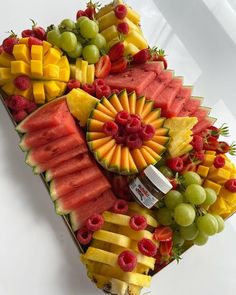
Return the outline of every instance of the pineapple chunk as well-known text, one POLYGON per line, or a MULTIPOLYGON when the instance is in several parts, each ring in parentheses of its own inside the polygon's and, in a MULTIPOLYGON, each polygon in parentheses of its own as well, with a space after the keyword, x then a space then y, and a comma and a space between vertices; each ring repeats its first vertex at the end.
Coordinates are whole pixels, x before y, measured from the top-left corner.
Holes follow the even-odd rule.
POLYGON ((87 75, 86 80, 88 84, 92 84, 94 82, 95 72, 95 67, 92 63, 91 65, 88 65, 87 68, 87 75))

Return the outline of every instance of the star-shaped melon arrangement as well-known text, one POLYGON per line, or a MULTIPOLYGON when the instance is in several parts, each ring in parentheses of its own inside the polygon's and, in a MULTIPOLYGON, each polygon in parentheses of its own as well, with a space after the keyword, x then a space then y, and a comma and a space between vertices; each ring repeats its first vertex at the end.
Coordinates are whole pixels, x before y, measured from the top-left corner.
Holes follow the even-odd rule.
POLYGON ((33 100, 38 104, 42 104, 62 95, 65 91, 66 85, 70 77, 70 66, 67 57, 63 55, 62 51, 54 47, 49 42, 43 41, 41 45, 28 45, 28 38, 23 38, 19 40, 19 44, 14 45, 13 52, 13 56, 3 52, 0 55, 0 84, 2 87, 3 91, 9 95, 21 95, 31 100, 33 100), (16 78, 21 76, 30 78, 30 82, 28 87, 17 87, 15 80, 16 78))
POLYGON ((108 98, 103 98, 97 103, 88 120, 87 127, 87 139, 88 145, 97 160, 105 169, 122 174, 135 174, 144 169, 151 164, 155 164, 161 159, 161 155, 166 149, 165 145, 169 142, 168 129, 163 127, 165 118, 160 117, 161 109, 153 107, 153 101, 148 100, 144 97, 137 98, 135 91, 129 94, 124 90, 117 96, 115 93, 108 98))

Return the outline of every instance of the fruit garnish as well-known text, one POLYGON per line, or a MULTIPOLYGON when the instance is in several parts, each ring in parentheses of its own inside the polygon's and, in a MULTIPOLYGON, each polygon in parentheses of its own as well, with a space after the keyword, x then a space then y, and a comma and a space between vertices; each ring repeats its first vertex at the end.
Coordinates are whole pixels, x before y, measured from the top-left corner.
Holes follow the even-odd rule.
POLYGON ((198 135, 193 135, 193 138, 191 144, 193 148, 195 151, 199 151, 203 150, 203 140, 202 136, 198 135))
POLYGON ((76 90, 76 88, 80 88, 81 85, 79 80, 73 79, 72 79, 68 81, 67 86, 67 87, 69 91, 75 88, 76 90))
POLYGON ((117 134, 118 130, 118 126, 115 122, 111 121, 108 121, 104 123, 102 131, 107 135, 110 136, 115 136, 117 134))
POLYGON ((86 92, 93 96, 95 95, 96 91, 94 84, 90 84, 86 83, 82 85, 82 89, 86 92))
POLYGON ((7 105, 10 109, 14 111, 18 111, 25 110, 28 105, 29 101, 25 98, 23 96, 17 95, 13 95, 9 97, 8 97, 7 101, 7 105))
POLYGON ((129 112, 128 112, 124 110, 119 112, 118 112, 115 118, 115 120, 118 124, 123 125, 125 126, 128 122, 130 120, 130 116, 129 112))
POLYGON ((177 158, 168 159, 167 162, 167 166, 172 170, 176 172, 181 172, 183 170, 184 166, 184 165, 183 161, 181 157, 175 157, 177 158))
POLYGON ((15 87, 16 87, 21 90, 25 90, 29 89, 31 85, 31 81, 29 77, 24 75, 20 76, 19 76, 14 79, 14 83, 15 87))
POLYGON ((218 142, 216 137, 212 136, 208 137, 205 140, 203 147, 204 150, 211 150, 215 151, 218 147, 218 142))
POLYGON ((28 104, 25 109, 27 112, 28 113, 30 113, 37 109, 37 104, 32 101, 28 101, 28 104))
POLYGON ((125 143, 126 138, 126 134, 125 129, 120 126, 119 127, 117 134, 114 136, 114 138, 117 144, 120 144, 125 143))
POLYGON ((24 120, 27 116, 28 115, 26 111, 24 110, 21 110, 17 111, 13 111, 12 113, 13 119, 16 120, 14 121, 18 123, 24 120))
POLYGON ((114 62, 118 60, 124 56, 125 51, 125 47, 123 42, 119 42, 115 44, 114 44, 109 51, 108 54, 110 58, 111 62, 114 62))
POLYGON ((132 272, 135 268, 137 264, 137 258, 135 254, 131 251, 126 250, 126 251, 121 252, 118 257, 118 263, 121 269, 125 272, 132 272))
POLYGON ((141 239, 138 243, 138 248, 141 254, 142 252, 142 254, 150 257, 154 257, 156 255, 157 251, 157 247, 150 239, 145 238, 141 239))
POLYGON ((95 88, 99 86, 101 86, 106 85, 105 81, 102 79, 95 79, 93 85, 94 83, 95 88))
POLYGON ((22 38, 26 38, 31 36, 36 37, 36 36, 33 30, 31 29, 26 29, 22 31, 21 34, 22 38))
POLYGON ((226 185, 224 185, 226 189, 234 193, 236 192, 236 179, 230 179, 224 184, 226 185))
POLYGON ((123 33, 121 34, 127 35, 129 32, 129 27, 128 23, 124 22, 120 22, 119 24, 118 22, 117 28, 118 32, 123 33))
POLYGON ((119 214, 126 214, 128 211, 128 203, 124 200, 120 199, 116 201, 111 210, 113 212, 119 214))
POLYGON ((15 44, 18 44, 19 41, 16 34, 12 31, 10 32, 10 36, 4 39, 2 45, 4 51, 9 54, 12 55, 13 49, 15 44))
POLYGON ((142 125, 140 132, 139 130, 139 134, 142 140, 144 141, 148 141, 152 139, 155 133, 155 129, 152 125, 148 124, 143 126, 142 125))
POLYGON ((114 175, 112 179, 112 186, 113 190, 117 196, 121 199, 123 199, 126 201, 131 201, 132 199, 132 198, 128 185, 128 181, 127 177, 120 175, 114 175))
POLYGON ((138 133, 141 129, 141 120, 139 118, 135 117, 131 117, 129 121, 128 119, 127 125, 126 123, 125 129, 128 134, 138 133))
POLYGON ((106 77, 110 72, 111 68, 111 63, 110 59, 108 55, 103 55, 96 64, 95 67, 95 76, 98 78, 102 78, 102 79, 106 77))
POLYGON ((116 89, 112 89, 111 92, 111 94, 114 94, 119 95, 120 91, 121 90, 116 89))
POLYGON ((127 9, 125 5, 121 4, 120 4, 116 6, 114 12, 115 12, 115 16, 119 19, 124 19, 126 17, 127 13, 127 9))
POLYGON ((217 128, 218 127, 212 126, 208 127, 208 131, 210 134, 211 135, 217 138, 219 138, 220 135, 226 137, 230 136, 229 135, 229 128, 224 122, 221 127, 217 128))
POLYGON ((205 157, 205 155, 203 151, 194 151, 190 153, 189 156, 190 159, 193 164, 197 165, 203 162, 205 157))
POLYGON ((172 251, 173 245, 173 241, 171 240, 167 241, 165 241, 161 242, 159 247, 159 251, 162 256, 170 256, 170 255, 172 251))
POLYGON ((170 227, 166 226, 160 226, 156 228, 154 232, 153 237, 156 241, 164 242, 172 240, 173 235, 173 231, 170 227))
POLYGON ((134 149, 138 149, 141 148, 143 143, 141 139, 137 133, 131 133, 133 134, 128 134, 126 138, 126 146, 128 146, 130 150, 134 149))
POLYGON ((107 85, 102 85, 100 86, 96 86, 96 96, 99 100, 100 99, 104 96, 107 97, 109 97, 111 93, 111 88, 107 85))
POLYGON ((216 156, 213 163, 215 168, 220 168, 224 167, 225 163, 225 158, 221 156, 217 156, 217 158, 216 156))
POLYGON ((117 60, 118 61, 113 62, 111 66, 111 71, 109 72, 113 74, 116 73, 120 73, 124 71, 127 67, 128 63, 128 60, 125 58, 123 57, 117 60))
POLYGON ((217 153, 228 153, 233 156, 236 155, 236 144, 234 143, 233 143, 230 145, 227 143, 223 141, 219 141, 218 144, 218 146, 216 150, 217 153))
POLYGON ((90 243, 92 239, 92 232, 87 229, 87 227, 82 227, 82 228, 78 230, 76 236, 78 240, 82 245, 86 245, 90 243))
POLYGON ((30 36, 36 37, 41 40, 46 40, 46 33, 45 29, 39 26, 37 26, 37 24, 34 20, 30 19, 32 23, 32 30, 34 34, 33 34, 30 36))
POLYGON ((130 219, 130 220, 129 224, 132 229, 136 231, 138 231, 146 229, 147 225, 147 221, 145 217, 141 215, 135 214, 137 215, 133 215, 130 219))
POLYGON ((78 19, 83 16, 87 16, 85 11, 83 10, 78 10, 76 15, 76 19, 78 19))
POLYGON ((173 178, 169 179, 170 184, 171 182, 172 188, 174 190, 178 187, 179 183, 177 178, 173 178))
POLYGON ((86 226, 88 230, 94 232, 100 229, 101 229, 104 224, 104 220, 102 216, 102 215, 96 213, 92 215, 87 219, 86 224, 86 226))
POLYGON ((87 7, 84 12, 85 12, 85 14, 88 18, 93 19, 94 19, 94 17, 96 13, 96 9, 100 8, 101 4, 98 2, 94 3, 90 0, 87 4, 87 7))
POLYGON ((132 59, 132 63, 136 64, 140 64, 145 63, 149 60, 150 60, 150 52, 149 48, 145 48, 147 49, 143 49, 138 52, 134 55, 133 55, 132 59))
POLYGON ((30 36, 28 40, 28 44, 31 49, 32 45, 38 45, 42 46, 43 45, 43 41, 35 37, 30 36))
POLYGON ((167 61, 165 57, 166 55, 165 56, 165 51, 162 49, 161 49, 157 51, 157 55, 158 53, 156 60, 159 61, 163 62, 164 68, 165 69, 167 69, 168 66, 167 61))

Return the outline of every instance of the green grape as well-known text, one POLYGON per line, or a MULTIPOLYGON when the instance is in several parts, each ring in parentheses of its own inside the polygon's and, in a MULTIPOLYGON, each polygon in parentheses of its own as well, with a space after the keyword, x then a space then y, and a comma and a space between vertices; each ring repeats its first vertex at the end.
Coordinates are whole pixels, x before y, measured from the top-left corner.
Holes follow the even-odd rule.
POLYGON ((85 45, 87 41, 87 40, 83 38, 83 37, 78 34, 77 37, 78 42, 82 44, 83 45, 85 45))
POLYGON ((59 26, 62 28, 69 30, 71 30, 75 29, 75 22, 73 20, 69 19, 64 19, 60 24, 59 26))
POLYGON ((173 235, 173 244, 176 246, 180 246, 180 247, 184 244, 184 240, 180 234, 179 232, 175 231, 173 235))
POLYGON ((83 22, 81 21, 88 20, 90 19, 86 16, 82 16, 78 18, 76 24, 75 25, 77 29, 80 29, 80 24, 83 22))
POLYGON ((58 46, 56 47, 60 47, 60 41, 61 35, 59 30, 58 29, 54 29, 50 31, 47 34, 47 41, 53 45, 58 46))
POLYGON ((219 233, 223 231, 225 226, 225 224, 223 218, 221 216, 214 214, 213 215, 215 218, 218 224, 218 229, 217 233, 219 233))
POLYGON ((206 244, 208 240, 208 236, 202 232, 200 231, 193 241, 195 245, 201 246, 206 244))
POLYGON ((77 39, 75 34, 71 32, 63 32, 61 35, 60 42, 60 46, 63 50, 67 52, 71 52, 75 50, 77 45, 77 39))
POLYGON ((76 46, 75 50, 74 50, 71 52, 67 52, 68 56, 72 58, 76 58, 80 56, 82 53, 82 49, 83 51, 82 45, 78 42, 76 46))
POLYGON ((185 199, 189 202, 194 205, 198 205, 202 204, 205 200, 206 198, 206 194, 205 190, 201 185, 197 184, 190 184, 186 189, 185 194, 184 192, 185 199))
POLYGON ((186 187, 192 184, 197 184, 201 185, 201 177, 196 173, 192 171, 189 171, 183 174, 184 183, 185 187, 186 187))
POLYGON ((167 178, 173 178, 174 176, 173 172, 172 171, 169 167, 165 166, 162 166, 157 169, 167 178))
POLYGON ((95 38, 95 37, 98 33, 99 32, 99 28, 96 22, 93 21, 88 19, 89 20, 85 20, 80 23, 80 32, 81 36, 87 39, 90 39, 95 38))
POLYGON ((170 191, 166 194, 164 198, 164 202, 167 208, 172 210, 179 204, 183 203, 183 196, 179 191, 175 190, 172 190, 170 191))
POLYGON ((194 221, 196 215, 195 210, 190 204, 182 203, 178 205, 177 205, 174 211, 174 218, 177 224, 181 225, 182 226, 187 226, 191 225, 194 221))
POLYGON ((172 215, 172 211, 165 207, 158 209, 156 213, 157 221, 161 224, 167 226, 167 225, 171 225, 173 221, 172 215))
POLYGON ((94 45, 88 45, 84 47, 83 50, 82 55, 83 53, 83 58, 87 61, 88 61, 89 64, 93 64, 97 63, 100 57, 100 54, 98 48, 94 45))
POLYGON ((100 51, 101 50, 104 49, 106 46, 106 39, 102 36, 104 35, 98 34, 88 43, 91 44, 96 45, 100 51))
POLYGON ((207 206, 211 205, 216 202, 217 197, 216 193, 213 189, 209 188, 205 188, 206 196, 206 198, 202 205, 207 207, 207 206))
POLYGON ((199 231, 195 223, 192 223, 192 224, 186 227, 180 227, 180 233, 183 239, 186 240, 190 241, 195 239, 199 232, 199 231))
POLYGON ((209 236, 216 234, 218 230, 218 223, 215 217, 212 215, 208 213, 203 216, 201 216, 196 219, 196 223, 199 230, 200 231, 209 236))

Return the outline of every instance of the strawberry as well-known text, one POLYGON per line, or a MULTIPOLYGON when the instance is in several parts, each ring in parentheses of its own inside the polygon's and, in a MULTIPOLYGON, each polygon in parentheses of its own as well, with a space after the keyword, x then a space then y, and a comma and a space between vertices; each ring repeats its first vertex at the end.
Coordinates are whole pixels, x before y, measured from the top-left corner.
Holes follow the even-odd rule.
POLYGON ((103 55, 96 64, 95 67, 95 76, 102 79, 106 77, 110 72, 111 68, 111 64, 110 57, 107 55, 103 55))
POLYGON ((197 165, 204 161, 205 155, 203 151, 192 151, 194 152, 190 153, 190 158, 193 164, 194 163, 196 165, 197 165))
MULTIPOLYGON (((32 23, 32 30, 36 38, 37 38, 43 41, 44 40, 46 40, 46 32, 44 28, 37 26, 37 25, 35 21, 31 19, 32 23)), ((34 37, 33 34, 32 36, 34 37)))
POLYGON ((118 31, 123 34, 126 35, 129 33, 129 27, 128 23, 124 22, 120 22, 119 24, 118 22, 117 29, 118 31))
POLYGON ((229 136, 229 130, 228 126, 225 125, 227 124, 223 124, 220 128, 214 127, 216 126, 211 126, 207 128, 208 133, 212 136, 216 137, 218 139, 220 135, 227 137, 229 136))
POLYGON ((168 179, 172 186, 173 191, 174 190, 177 189, 177 188, 179 184, 179 183, 178 179, 174 178, 170 178, 172 179, 168 179))
POLYGON ((110 73, 119 73, 123 72, 126 68, 128 64, 128 62, 126 58, 123 57, 121 58, 113 63, 112 62, 110 73))
POLYGON ((194 162, 190 162, 192 163, 185 164, 183 170, 182 169, 181 174, 183 174, 188 171, 194 171, 195 173, 196 169, 196 164, 194 162))
POLYGON ((192 146, 195 151, 201 151, 203 148, 203 140, 202 136, 198 135, 194 135, 191 143, 192 146))
POLYGON ((216 150, 217 153, 229 153, 231 155, 236 155, 236 144, 234 143, 233 143, 230 145, 227 143, 223 141, 220 141, 218 144, 218 148, 216 150))
POLYGON ((42 45, 43 43, 43 41, 35 37, 31 37, 33 36, 29 37, 28 42, 29 47, 31 48, 33 44, 34 45, 42 45))
POLYGON ((170 241, 160 242, 159 250, 161 255, 164 256, 170 256, 170 255, 172 251, 173 246, 173 242, 172 240, 168 240, 170 241))
POLYGON ((87 16, 84 10, 78 10, 76 15, 76 19, 78 19, 82 16, 87 16))
POLYGON ((165 69, 167 69, 168 66, 167 61, 165 57, 166 55, 165 56, 165 51, 162 49, 160 49, 160 51, 159 49, 157 53, 158 55, 156 59, 158 61, 159 61, 163 62, 164 68, 165 69))
POLYGON ((156 228, 153 235, 154 240, 161 242, 166 242, 172 240, 173 234, 173 232, 171 228, 167 226, 160 226, 156 228))
POLYGON ((115 44, 114 44, 109 51, 108 56, 109 54, 110 60, 112 63, 118 60, 124 56, 125 49, 124 44, 123 42, 119 42, 115 44))
POLYGON ((24 110, 21 110, 17 111, 13 111, 12 115, 15 121, 16 122, 18 123, 24 120, 27 116, 27 112, 24 110))
POLYGON ((26 38, 32 36, 32 37, 36 37, 36 36, 33 30, 31 29, 26 29, 22 31, 21 34, 22 38, 26 38))
POLYGON ((146 49, 143 49, 136 53, 133 57, 132 62, 135 64, 139 64, 146 63, 149 59, 150 61, 150 51, 147 47, 146 49))
POLYGON ((125 5, 121 4, 120 4, 116 6, 115 9, 115 16, 119 19, 124 19, 126 17, 127 13, 127 9, 125 5))
POLYGON ((19 41, 15 33, 11 31, 11 35, 5 39, 4 39, 2 44, 3 50, 7 53, 12 55, 13 50, 15 43, 16 45, 19 41))
POLYGON ((214 137, 214 136, 211 136, 207 137, 205 142, 203 146, 203 149, 206 150, 211 150, 215 151, 218 147, 219 143, 218 144, 217 138, 214 137))

